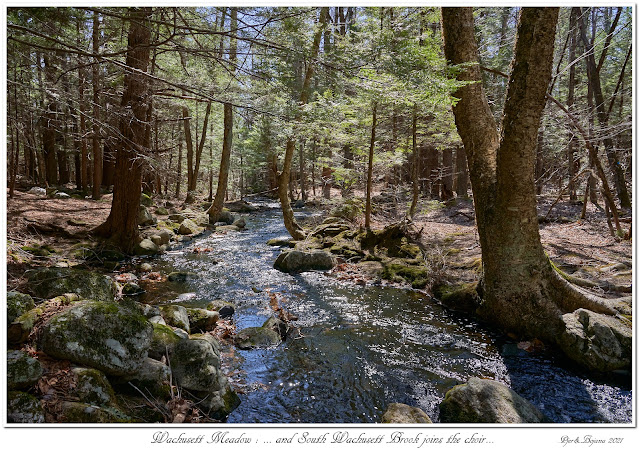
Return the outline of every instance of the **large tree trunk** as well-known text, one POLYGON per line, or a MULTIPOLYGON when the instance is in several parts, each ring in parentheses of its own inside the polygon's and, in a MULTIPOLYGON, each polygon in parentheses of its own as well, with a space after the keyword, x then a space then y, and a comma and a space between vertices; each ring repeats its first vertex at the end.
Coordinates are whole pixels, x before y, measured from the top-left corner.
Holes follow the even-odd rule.
POLYGON ((468 186, 468 172, 466 154, 463 145, 459 145, 456 149, 455 156, 455 171, 456 175, 455 184, 455 190, 457 197, 463 197, 467 196, 468 186))
MULTIPOLYGON (((570 28, 569 61, 570 66, 568 84, 568 94, 566 106, 571 111, 573 110, 576 79, 576 68, 574 63, 576 56, 577 36, 578 32, 577 27, 577 18, 579 14, 578 8, 571 8, 571 13, 569 22, 570 28)), ((577 172, 577 168, 575 159, 576 151, 575 147, 576 141, 576 137, 574 131, 574 127, 570 124, 569 135, 569 141, 567 150, 568 170, 569 179, 568 186, 569 197, 572 202, 577 201, 576 185, 575 187, 574 179, 577 172)))
MULTIPOLYGON (((59 107, 55 97, 52 95, 48 95, 47 102, 46 111, 43 117, 42 149, 46 170, 46 181, 48 185, 54 185, 58 183, 58 172, 56 155, 57 129, 59 107)), ((45 73, 48 89, 53 89, 55 80, 55 65, 51 59, 52 57, 45 54, 44 59, 45 73)))
MULTIPOLYGON (((303 230, 295 220, 293 211, 291 207, 288 192, 292 162, 295 151, 295 137, 291 135, 287 141, 285 154, 282 171, 278 176, 278 193, 282 209, 283 217, 286 229, 296 241, 306 238, 303 230)), ((310 58, 308 63, 301 90, 299 105, 302 106, 306 104, 308 100, 310 88, 310 83, 314 72, 315 60, 318 54, 323 31, 326 26, 329 7, 322 7, 320 12, 319 25, 314 34, 314 38, 310 58)), ((296 116, 296 121, 300 121, 300 111, 296 116)))
MULTIPOLYGON (((614 309, 601 300, 585 294, 570 285, 555 272, 541 245, 537 216, 534 175, 536 139, 550 79, 555 30, 558 14, 558 8, 523 8, 519 18, 517 38, 502 123, 500 138, 482 87, 471 8, 442 8, 442 16, 445 56, 453 64, 468 64, 458 75, 459 80, 478 82, 462 87, 453 95, 461 100, 453 108, 458 131, 463 141, 467 153, 475 204, 476 220, 482 252, 483 277, 480 284, 482 301, 477 311, 480 316, 501 327, 527 337, 538 337, 561 345, 565 344, 566 326, 563 315, 584 307, 600 313, 615 313, 614 309)), ((567 353, 572 359, 579 356, 567 353)))
POLYGON ((124 91, 122 96, 120 125, 121 141, 116 158, 116 170, 117 176, 114 181, 113 199, 110 213, 105 223, 96 228, 97 234, 107 237, 116 245, 127 252, 132 252, 138 240, 138 215, 140 202, 142 181, 143 155, 148 153, 149 143, 145 132, 148 106, 148 83, 143 73, 147 71, 150 53, 150 18, 153 8, 146 7, 142 8, 129 8, 130 23, 126 61, 127 68, 124 80, 124 91))
POLYGON ((366 191, 365 214, 365 228, 370 230, 371 209, 372 187, 373 164, 374 152, 376 138, 377 116, 377 102, 374 100, 372 107, 372 117, 371 134, 368 157, 367 176, 366 191))
MULTIPOLYGON (((214 223, 218 220, 219 216, 222 211, 224 202, 227 195, 229 168, 230 170, 230 159, 233 135, 233 108, 232 103, 228 102, 224 104, 224 128, 223 143, 217 189, 213 203, 208 211, 209 219, 210 223, 214 223)), ((229 60, 232 67, 235 65, 237 54, 237 39, 231 39, 229 46, 229 60)), ((237 7, 231 7, 231 29, 237 29, 237 7)), ((210 103, 207 109, 207 118, 210 108, 210 103)))

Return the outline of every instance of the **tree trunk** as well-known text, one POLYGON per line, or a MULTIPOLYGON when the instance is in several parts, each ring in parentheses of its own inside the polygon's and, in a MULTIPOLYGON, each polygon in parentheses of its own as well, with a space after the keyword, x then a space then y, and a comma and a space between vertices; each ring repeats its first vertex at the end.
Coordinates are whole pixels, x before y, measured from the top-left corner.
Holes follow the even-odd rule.
POLYGON ((466 148, 475 203, 476 219, 482 252, 483 276, 481 282, 482 302, 477 311, 481 316, 503 328, 528 337, 535 336, 561 345, 566 328, 562 315, 583 307, 605 313, 614 313, 614 309, 574 288, 555 272, 541 245, 537 216, 534 175, 536 139, 550 78, 558 8, 523 8, 520 14, 514 57, 503 116, 500 139, 482 87, 471 8, 442 8, 442 21, 445 55, 452 64, 470 64, 458 74, 458 80, 477 81, 458 90, 454 95, 461 100, 453 108, 458 131, 466 148))
POLYGON ((453 148, 449 146, 442 149, 442 155, 441 182, 441 199, 444 201, 452 199, 454 194, 453 193, 453 148))
POLYGON ((458 145, 456 149, 455 162, 455 171, 456 175, 455 190, 458 197, 466 197, 468 189, 468 168, 467 164, 466 153, 463 145, 458 145))
MULTIPOLYGON (((290 203, 288 192, 292 162, 295 151, 295 136, 290 136, 287 141, 285 154, 282 171, 278 176, 278 193, 280 200, 285 226, 287 230, 295 240, 300 240, 305 238, 305 234, 303 230, 296 221, 290 203)), ((306 104, 308 100, 310 88, 310 83, 314 72, 315 60, 318 54, 323 31, 326 26, 329 7, 322 7, 320 13, 319 22, 320 26, 315 30, 311 54, 308 63, 301 90, 299 105, 302 106, 306 104)), ((301 118, 301 112, 299 109, 295 119, 297 123, 301 118)))
POLYGON ((111 210, 106 222, 96 229, 97 234, 107 237, 116 245, 126 252, 133 252, 138 240, 138 215, 140 202, 142 181, 143 155, 148 154, 149 144, 145 131, 148 114, 148 81, 142 73, 147 71, 150 54, 150 19, 152 7, 129 8, 130 24, 126 57, 126 66, 134 70, 125 70, 124 89, 121 102, 120 132, 122 137, 116 156, 116 171, 118 175, 115 179, 111 210))
POLYGON ((411 219, 414 217, 419 197, 419 159, 420 161, 419 151, 417 145, 417 106, 414 104, 412 114, 412 155, 413 159, 412 166, 412 200, 409 208, 408 215, 411 219))
MULTIPOLYGON (((208 211, 210 224, 218 221, 219 216, 222 211, 224 202, 227 194, 228 181, 233 134, 233 108, 232 104, 228 102, 224 104, 224 128, 223 143, 217 189, 213 203, 208 211)), ((235 64, 237 55, 237 39, 231 39, 229 46, 229 60, 233 68, 235 64)), ((237 29, 237 7, 231 7, 231 29, 237 29)))
MULTIPOLYGON (((58 172, 56 154, 58 112, 58 104, 54 96, 48 96, 46 110, 43 116, 43 121, 42 148, 46 171, 46 181, 48 185, 56 185, 58 182, 58 172)), ((44 55, 45 76, 49 89, 53 89, 55 80, 55 69, 53 61, 50 60, 52 56, 44 55)))
MULTIPOLYGON (((579 14, 578 8, 572 7, 569 23, 570 31, 569 60, 568 63, 570 64, 568 86, 568 94, 566 106, 570 112, 573 108, 576 78, 576 68, 574 63, 576 58, 577 34, 578 34, 577 25, 577 18, 579 14)), ((576 137, 574 131, 574 127, 571 123, 569 130, 569 141, 567 150, 568 168, 569 179, 568 184, 569 197, 572 202, 577 201, 576 185, 575 187, 574 178, 577 172, 575 157, 576 153, 575 145, 576 137)))
POLYGON ((184 127, 184 137, 186 144, 187 156, 187 198, 189 197, 188 192, 193 191, 192 186, 194 186, 193 161, 194 157, 192 135, 191 137, 190 113, 187 107, 183 106, 182 110, 182 114, 184 127))
POLYGON ((182 176, 182 144, 183 140, 180 135, 178 138, 178 151, 177 172, 176 189, 175 198, 179 199, 180 195, 181 182, 182 176))
MULTIPOLYGON (((103 165, 102 154, 99 141, 100 137, 100 120, 99 87, 99 61, 97 57, 93 58, 92 74, 93 78, 92 82, 93 88, 93 130, 92 143, 93 165, 93 178, 92 197, 95 201, 101 198, 101 190, 103 170, 103 165)), ((97 12, 93 13, 93 31, 92 35, 93 53, 97 55, 99 51, 99 17, 97 12)))
POLYGON ((372 107, 372 117, 371 134, 368 157, 367 179, 366 190, 365 219, 365 228, 370 230, 371 206, 372 186, 373 164, 374 150, 376 137, 377 117, 377 102, 374 100, 372 107))

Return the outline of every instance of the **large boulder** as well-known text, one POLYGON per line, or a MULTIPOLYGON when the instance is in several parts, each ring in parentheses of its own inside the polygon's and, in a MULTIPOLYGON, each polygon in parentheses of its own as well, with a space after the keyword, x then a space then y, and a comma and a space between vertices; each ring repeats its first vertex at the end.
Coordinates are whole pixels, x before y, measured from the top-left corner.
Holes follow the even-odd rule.
POLYGON ((59 421, 66 423, 127 423, 132 421, 132 418, 128 416, 117 408, 106 406, 98 406, 82 402, 64 401, 59 404, 59 421))
POLYGON ((101 301, 113 301, 115 297, 116 289, 114 281, 110 277, 97 273, 69 268, 45 268, 31 271, 27 273, 28 283, 29 290, 37 297, 49 299, 67 293, 76 293, 81 297, 87 299, 101 301))
POLYGON ((15 291, 7 292, 7 322, 11 323, 18 317, 34 307, 35 306, 34 301, 30 295, 21 293, 15 291))
POLYGON ((7 423, 45 423, 44 410, 40 401, 35 397, 27 393, 16 391, 9 391, 7 394, 7 423))
POLYGON ((219 215, 217 219, 217 222, 223 222, 228 225, 232 225, 235 220, 234 216, 228 209, 224 208, 223 208, 219 215))
POLYGON ((152 197, 144 193, 142 193, 140 199, 140 204, 144 206, 149 207, 153 205, 153 202, 152 197))
POLYGON ((291 250, 280 254, 274 264, 274 268, 283 272, 290 273, 296 273, 314 270, 331 270, 335 265, 335 259, 330 253, 323 251, 311 251, 309 252, 297 250, 291 250))
POLYGON ((243 200, 237 200, 239 201, 229 202, 225 203, 225 208, 232 212, 236 212, 245 213, 254 212, 258 208, 243 200))
POLYGON ((632 359, 632 327, 618 318, 597 313, 584 309, 579 309, 573 312, 563 315, 562 319, 566 326, 565 331, 558 340, 559 346, 573 360, 590 369, 605 372, 621 369, 627 369, 631 367, 632 359))
POLYGON ((70 361, 98 369, 109 375, 125 375, 137 372, 146 356, 150 345, 153 328, 150 322, 134 307, 121 305, 114 302, 83 301, 73 305, 68 309, 52 317, 42 328, 41 347, 44 352, 53 357, 70 361))
POLYGON ((400 403, 390 403, 388 406, 382 417, 382 423, 432 423, 430 417, 423 411, 419 408, 400 403))
POLYGON ((544 416, 537 408, 504 384, 495 381, 471 377, 466 384, 457 385, 447 392, 444 399, 440 405, 440 422, 445 423, 539 423, 544 421, 544 416))
POLYGON ((13 390, 28 389, 37 383, 43 372, 40 362, 23 351, 17 350, 7 352, 7 386, 9 390, 13 390))
POLYGON ((188 312, 186 308, 180 305, 166 305, 160 307, 161 314, 167 324, 174 327, 179 328, 190 334, 190 325, 188 312))
POLYGON ((220 387, 220 378, 222 375, 220 367, 220 356, 218 351, 208 342, 202 339, 187 339, 181 341, 176 344, 170 354, 170 364, 174 379, 179 386, 185 389, 196 391, 217 391, 220 387))
POLYGON ((170 387, 171 373, 170 368, 164 363, 155 359, 147 358, 142 363, 140 369, 134 374, 114 379, 114 383, 121 384, 123 389, 131 390, 130 385, 134 385, 133 394, 139 390, 151 393, 154 397, 168 400, 171 395, 171 385, 170 387))

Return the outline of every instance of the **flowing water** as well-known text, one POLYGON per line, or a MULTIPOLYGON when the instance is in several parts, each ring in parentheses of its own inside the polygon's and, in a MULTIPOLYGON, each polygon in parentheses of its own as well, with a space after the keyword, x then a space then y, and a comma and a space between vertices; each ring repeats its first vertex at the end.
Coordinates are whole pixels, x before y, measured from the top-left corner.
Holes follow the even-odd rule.
POLYGON ((438 417, 438 406, 449 389, 473 376, 494 379, 505 383, 534 404, 554 422, 602 422, 629 423, 632 419, 632 394, 629 380, 623 379, 615 383, 587 378, 569 364, 549 354, 539 353, 531 354, 519 349, 516 342, 465 317, 447 310, 423 293, 381 285, 357 286, 340 282, 325 273, 313 272, 291 275, 273 269, 273 263, 281 249, 265 245, 268 239, 286 235, 279 210, 273 209, 247 216, 247 231, 202 237, 181 249, 166 254, 157 262, 158 269, 168 273, 173 270, 197 272, 200 278, 180 284, 170 284, 174 291, 163 291, 163 295, 148 293, 146 300, 154 302, 174 301, 184 305, 204 307, 209 301, 220 298, 236 304, 234 319, 238 329, 260 325, 270 316, 269 295, 277 294, 286 309, 300 318, 295 322, 302 334, 275 348, 244 351, 225 346, 225 369, 233 382, 240 383, 241 405, 227 418, 230 423, 378 423, 388 403, 399 402, 421 407, 435 422, 438 417), (193 247, 210 247, 213 251, 194 254, 193 247))

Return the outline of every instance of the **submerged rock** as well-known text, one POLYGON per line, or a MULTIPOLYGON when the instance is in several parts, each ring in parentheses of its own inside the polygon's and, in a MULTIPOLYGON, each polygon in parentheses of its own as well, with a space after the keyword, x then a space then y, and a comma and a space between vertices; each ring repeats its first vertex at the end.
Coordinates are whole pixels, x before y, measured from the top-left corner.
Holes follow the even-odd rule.
POLYGON ((167 277, 168 281, 173 282, 185 282, 190 279, 195 279, 199 278, 198 274, 193 272, 172 272, 167 277))
POLYGON ((440 405, 440 422, 445 423, 539 423, 544 421, 544 416, 537 408, 505 385, 496 381, 471 377, 466 384, 457 385, 447 392, 444 399, 440 405))
POLYGON ((382 423, 432 423, 430 417, 423 411, 419 408, 400 403, 390 403, 388 406, 382 417, 382 423))
POLYGON ((9 391, 7 394, 7 423, 45 423, 44 411, 41 402, 35 397, 27 393, 16 391, 9 391))
POLYGON ((124 375, 134 373, 138 370, 142 361, 146 356, 150 345, 153 328, 149 321, 134 308, 111 302, 82 301, 73 305, 68 309, 52 317, 42 328, 41 347, 44 352, 53 357, 63 359, 98 369, 110 375, 124 375))
POLYGON ((605 372, 630 368, 632 361, 632 329, 630 325, 623 322, 618 318, 597 313, 584 309, 579 309, 574 312, 563 315, 562 318, 566 326, 565 331, 558 339, 559 346, 573 360, 590 369, 605 372))
POLYGON ((35 385, 42 375, 43 371, 40 362, 23 351, 17 350, 7 352, 7 389, 13 390, 27 389, 35 385))
POLYGON ((31 271, 27 273, 28 283, 29 290, 37 297, 49 299, 67 293, 76 293, 82 298, 100 301, 114 301, 116 291, 114 282, 110 277, 96 273, 77 269, 65 268, 46 268, 31 271))
POLYGON ((297 250, 291 250, 280 254, 274 264, 274 268, 283 272, 290 273, 296 273, 314 270, 331 270, 335 265, 335 259, 330 253, 323 251, 311 251, 309 252, 297 250))

